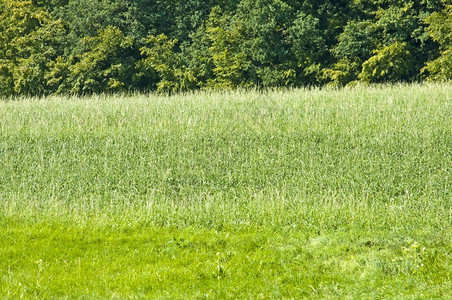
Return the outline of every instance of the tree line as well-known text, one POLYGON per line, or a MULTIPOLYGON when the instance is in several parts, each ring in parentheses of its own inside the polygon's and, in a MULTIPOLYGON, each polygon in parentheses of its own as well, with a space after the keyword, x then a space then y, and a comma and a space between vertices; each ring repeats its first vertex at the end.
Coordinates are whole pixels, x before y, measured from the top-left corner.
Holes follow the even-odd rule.
POLYGON ((160 92, 169 92, 209 88, 218 89, 255 86, 262 87, 328 85, 345 85, 360 82, 369 83, 432 80, 450 80, 452 76, 452 6, 449 0, 329 0, 323 1, 305 0, 38 0, 0 0, 0 96, 24 95, 81 94, 156 90, 160 92))

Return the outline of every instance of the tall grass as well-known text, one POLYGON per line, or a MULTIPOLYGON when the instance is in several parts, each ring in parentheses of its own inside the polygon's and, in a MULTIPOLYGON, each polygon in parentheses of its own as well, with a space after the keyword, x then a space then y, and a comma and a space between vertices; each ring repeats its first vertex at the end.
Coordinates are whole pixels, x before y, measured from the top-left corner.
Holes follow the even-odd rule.
POLYGON ((452 126, 451 85, 411 86, 394 86, 337 90, 294 90, 283 92, 233 92, 163 97, 148 95, 127 97, 55 98, 40 100, 27 99, 0 103, 0 194, 2 215, 29 218, 46 218, 106 216, 151 222, 156 224, 181 226, 188 225, 215 226, 242 224, 263 224, 279 226, 307 226, 333 228, 359 225, 370 227, 419 222, 441 227, 450 223, 452 126))
MULTIPOLYGON (((448 84, 424 84, 363 87, 344 89, 302 89, 261 92, 254 91, 206 92, 167 97, 154 95, 71 97, 52 97, 44 99, 21 99, 0 102, 0 217, 7 232, 2 236, 12 238, 15 227, 31 228, 45 225, 90 228, 90 237, 101 228, 140 228, 150 226, 163 231, 178 227, 187 239, 186 227, 197 228, 195 232, 230 230, 236 234, 252 231, 245 239, 264 239, 263 244, 278 250, 282 260, 287 247, 295 247, 299 242, 311 249, 313 262, 328 259, 313 253, 344 253, 339 241, 348 239, 355 254, 368 242, 400 254, 397 259, 408 253, 411 267, 394 262, 385 264, 386 276, 394 270, 417 270, 421 263, 416 260, 420 251, 414 242, 434 243, 451 235, 452 207, 452 86, 448 84), (276 243, 267 239, 275 234, 276 243)), ((271 288, 262 295, 273 298, 316 294, 305 290, 300 295, 295 288, 276 295, 271 288)), ((254 297, 243 286, 241 292, 215 295, 254 297)), ((438 254, 438 265, 451 265, 450 257, 438 254)), ((432 269, 429 274, 450 274, 451 268, 432 269)), ((332 293, 338 276, 324 288, 332 293)), ((170 298, 176 293, 163 287, 160 291, 170 298)), ((211 258, 221 278, 220 263, 211 258)), ((313 280, 311 284, 314 290, 322 284, 313 280)), ((101 297, 113 297, 113 294, 101 293, 101 297)), ((449 251, 441 245, 436 251, 449 251)), ((279 260, 277 269, 285 268, 279 260)))

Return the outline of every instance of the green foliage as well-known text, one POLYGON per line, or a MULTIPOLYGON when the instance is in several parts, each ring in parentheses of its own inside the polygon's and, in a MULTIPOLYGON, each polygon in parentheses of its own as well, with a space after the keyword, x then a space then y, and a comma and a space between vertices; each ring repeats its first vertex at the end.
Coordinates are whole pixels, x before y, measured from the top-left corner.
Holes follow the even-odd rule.
POLYGON ((439 12, 434 13, 425 20, 429 25, 427 29, 433 40, 440 44, 440 56, 434 60, 428 62, 426 67, 422 70, 427 73, 428 71, 430 80, 452 80, 452 5, 446 5, 445 9, 439 12))
POLYGON ((330 68, 323 69, 324 78, 334 84, 339 85, 344 85, 358 79, 358 75, 361 71, 361 65, 371 54, 376 42, 373 37, 375 34, 375 27, 371 21, 351 21, 344 27, 344 31, 339 35, 337 44, 333 51, 335 58, 339 60, 330 68))
POLYGON ((297 63, 298 76, 303 84, 311 84, 315 83, 322 63, 322 58, 327 54, 327 47, 325 39, 322 35, 322 31, 320 28, 320 22, 318 18, 301 12, 297 16, 292 25, 288 28, 288 32, 293 53, 297 63))
POLYGON ((375 82, 411 81, 426 78, 433 80, 449 80, 451 71, 450 4, 440 0, 407 1, 397 0, 314 1, 276 0, 177 0, 173 1, 119 0, 0 0, 0 95, 86 93, 157 90, 161 92, 171 92, 205 88, 267 87, 284 86, 305 86, 326 84, 343 85, 356 81, 375 82), (409 51, 410 58, 402 57, 409 51))
POLYGON ((424 20, 431 12, 443 9, 437 1, 424 1, 420 2, 408 1, 355 1, 349 6, 353 11, 349 14, 355 18, 348 22, 343 31, 338 37, 338 42, 333 50, 337 62, 333 63, 332 67, 324 69, 325 78, 336 84, 346 84, 351 81, 362 80, 367 82, 398 81, 409 81, 419 79, 421 70, 425 61, 434 53, 439 51, 428 37, 424 20), (405 50, 409 51, 409 57, 403 58, 403 54, 405 50), (396 72, 395 68, 400 68, 396 72))
POLYGON ((68 31, 66 38, 66 42, 71 44, 67 50, 67 54, 80 54, 84 50, 83 42, 83 38, 96 36, 101 29, 105 29, 109 26, 115 27, 121 30, 125 36, 138 40, 144 37, 147 33, 143 23, 139 21, 140 12, 136 5, 133 1, 123 0, 67 0, 67 4, 62 6, 58 6, 53 9, 52 14, 57 17, 63 20, 68 31))
POLYGON ((259 85, 266 87, 279 86, 291 83, 291 78, 295 73, 290 55, 290 45, 287 41, 287 29, 291 24, 291 7, 284 2, 279 0, 242 0, 239 4, 235 14, 231 19, 233 25, 242 35, 242 40, 239 46, 240 51, 239 54, 243 53, 243 57, 249 64, 247 71, 252 84, 259 85))
MULTIPOLYGON (((117 92, 126 90, 129 86, 133 74, 136 61, 129 54, 133 45, 133 39, 126 36, 116 27, 109 26, 105 29, 100 29, 97 36, 84 38, 82 42, 86 50, 80 55, 74 58, 77 62, 70 65, 68 76, 66 80, 68 85, 71 85, 69 92, 75 94, 96 93, 100 93, 104 91, 111 92, 117 92)), ((56 68, 55 73, 59 74, 61 62, 53 65, 56 68)))
POLYGON ((230 23, 231 16, 223 13, 219 7, 215 7, 210 14, 206 29, 211 45, 209 49, 213 64, 213 74, 216 76, 208 82, 209 86, 217 88, 229 88, 247 85, 247 78, 246 73, 249 68, 249 62, 246 57, 245 53, 241 52, 240 46, 244 38, 240 27, 235 26, 230 23))
POLYGON ((361 63, 359 59, 353 58, 343 57, 338 61, 334 64, 332 68, 326 68, 322 70, 323 79, 329 83, 329 85, 336 86, 342 86, 356 81, 359 73, 361 69, 361 63))
POLYGON ((48 70, 47 66, 60 52, 59 42, 64 32, 62 24, 60 20, 54 20, 48 13, 33 6, 31 1, 0 0, 0 94, 8 96, 18 94, 40 95, 48 93, 48 88, 46 85, 45 75, 48 70))
POLYGON ((205 25, 203 25, 190 35, 191 43, 186 42, 181 44, 181 50, 180 57, 187 69, 196 74, 197 84, 201 87, 205 87, 208 81, 215 77, 213 72, 214 64, 210 48, 212 44, 205 25))
POLYGON ((363 63, 362 71, 359 75, 360 79, 365 82, 393 82, 399 80, 408 80, 412 72, 411 67, 413 64, 411 54, 406 43, 395 42, 395 43, 382 49, 373 51, 373 56, 363 63))
POLYGON ((62 94, 67 93, 72 89, 72 84, 68 80, 70 73, 70 69, 72 61, 68 61, 64 60, 60 55, 56 59, 48 63, 49 70, 45 76, 46 83, 52 93, 58 94, 62 94))
POLYGON ((145 43, 148 45, 141 48, 141 53, 144 57, 142 61, 142 65, 145 69, 158 74, 160 80, 157 85, 157 91, 162 92, 178 92, 195 88, 197 80, 193 72, 183 66, 180 58, 173 50, 178 39, 170 39, 163 34, 156 36, 149 36, 145 43))

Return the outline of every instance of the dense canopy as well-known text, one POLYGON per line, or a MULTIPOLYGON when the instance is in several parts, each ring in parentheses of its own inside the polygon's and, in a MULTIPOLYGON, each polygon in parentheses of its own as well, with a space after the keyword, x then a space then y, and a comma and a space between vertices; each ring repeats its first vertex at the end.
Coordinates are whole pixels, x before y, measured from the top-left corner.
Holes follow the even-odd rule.
POLYGON ((369 83, 432 80, 450 80, 452 76, 452 5, 446 0, 355 0, 351 1, 237 0, 47 0, 0 0, 0 96, 22 95, 82 94, 155 90, 165 92, 207 88, 263 87, 325 85, 346 85, 360 81, 369 83))

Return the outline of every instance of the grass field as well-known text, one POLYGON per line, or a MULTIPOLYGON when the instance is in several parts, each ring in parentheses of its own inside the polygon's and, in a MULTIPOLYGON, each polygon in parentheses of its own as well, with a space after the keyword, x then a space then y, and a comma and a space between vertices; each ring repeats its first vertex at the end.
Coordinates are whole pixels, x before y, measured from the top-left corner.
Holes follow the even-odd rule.
POLYGON ((197 93, 170 97, 150 95, 5 100, 0 102, 0 298, 89 299, 132 299, 149 298, 172 299, 386 298, 452 298, 452 84, 437 84, 360 87, 336 90, 319 89, 258 92, 197 93))

